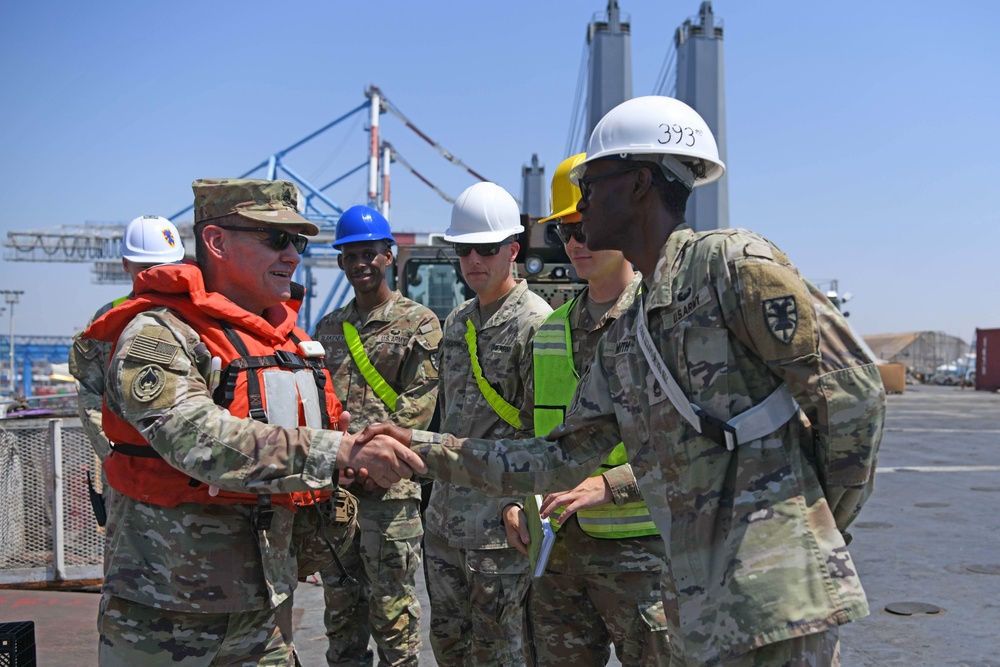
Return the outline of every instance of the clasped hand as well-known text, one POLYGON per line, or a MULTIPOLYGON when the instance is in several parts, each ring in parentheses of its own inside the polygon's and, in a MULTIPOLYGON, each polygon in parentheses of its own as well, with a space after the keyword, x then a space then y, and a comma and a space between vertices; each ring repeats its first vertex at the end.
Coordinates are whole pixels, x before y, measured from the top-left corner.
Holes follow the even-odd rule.
POLYGON ((415 474, 427 473, 427 467, 419 456, 409 449, 410 431, 390 424, 372 424, 359 433, 343 435, 337 458, 337 469, 354 472, 356 480, 371 488, 375 486, 389 487, 402 479, 409 479, 415 474))

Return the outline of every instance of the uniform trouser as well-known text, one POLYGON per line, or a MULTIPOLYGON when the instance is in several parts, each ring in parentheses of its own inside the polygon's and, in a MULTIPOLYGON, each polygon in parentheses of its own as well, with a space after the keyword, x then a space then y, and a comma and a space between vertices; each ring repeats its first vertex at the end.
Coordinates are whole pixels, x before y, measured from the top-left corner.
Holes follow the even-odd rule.
POLYGON ((253 665, 289 667, 295 664, 292 640, 292 602, 291 597, 278 607, 233 613, 194 613, 163 610, 106 594, 101 601, 98 619, 100 636, 99 663, 100 667, 175 667, 179 665, 194 667, 253 665))
POLYGON ((666 620, 660 589, 660 570, 649 571, 573 574, 546 573, 541 577, 533 580, 529 597, 529 616, 536 666, 543 667, 566 665, 606 665, 610 657, 610 643, 614 643, 616 654, 622 665, 665 666, 671 662, 666 620))
POLYGON ((425 571, 431 608, 431 644, 439 667, 520 666, 525 664, 524 641, 526 596, 530 580, 527 570, 527 558, 512 548, 481 550, 467 550, 449 546, 445 539, 428 532, 424 539, 425 571))
POLYGON ((335 564, 321 572, 324 588, 325 607, 324 620, 329 641, 327 660, 330 667, 371 665, 374 657, 368 647, 370 635, 376 642, 381 665, 417 665, 421 642, 419 622, 421 610, 415 590, 415 574, 420 562, 420 545, 423 532, 418 499, 385 500, 365 498, 359 502, 359 528, 354 547, 340 559, 356 583, 344 581, 340 570, 335 564))
POLYGON ((732 659, 721 662, 719 667, 840 667, 839 626, 831 629, 821 632, 770 644, 732 659))

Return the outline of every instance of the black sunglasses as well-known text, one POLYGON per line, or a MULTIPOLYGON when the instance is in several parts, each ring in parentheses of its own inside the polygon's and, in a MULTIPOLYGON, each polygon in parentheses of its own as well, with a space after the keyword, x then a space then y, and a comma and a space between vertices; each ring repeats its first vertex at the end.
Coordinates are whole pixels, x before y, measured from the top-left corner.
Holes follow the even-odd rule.
POLYGON ((555 226, 555 230, 559 238, 564 244, 568 244, 571 238, 584 245, 586 244, 586 235, 582 229, 582 222, 576 222, 574 223, 560 223, 555 226))
POLYGON ((309 241, 308 237, 273 228, 252 228, 222 225, 216 225, 220 228, 231 231, 254 232, 262 232, 268 234, 267 245, 273 249, 279 251, 284 250, 290 243, 294 247, 299 254, 303 253, 307 246, 309 241))
POLYGON ((588 202, 592 190, 591 183, 604 178, 624 174, 644 168, 641 166, 635 166, 624 169, 590 176, 581 177, 577 182, 581 192, 581 201, 588 202))
POLYGON ((512 243, 514 239, 507 239, 497 243, 469 244, 457 243, 453 244, 456 254, 460 257, 464 258, 469 256, 474 249, 480 257, 485 257, 494 256, 498 254, 502 246, 512 243))

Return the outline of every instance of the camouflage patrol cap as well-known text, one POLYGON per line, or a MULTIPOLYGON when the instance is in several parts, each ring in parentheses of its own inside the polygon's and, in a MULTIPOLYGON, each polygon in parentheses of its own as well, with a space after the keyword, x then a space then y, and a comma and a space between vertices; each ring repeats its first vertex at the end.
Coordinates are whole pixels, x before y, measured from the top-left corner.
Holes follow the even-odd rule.
POLYGON ((307 225, 303 232, 307 235, 317 235, 319 227, 297 213, 297 190, 291 182, 278 180, 274 181, 254 179, 197 179, 192 184, 194 195, 194 223, 204 222, 234 214, 256 221, 279 225, 307 225))

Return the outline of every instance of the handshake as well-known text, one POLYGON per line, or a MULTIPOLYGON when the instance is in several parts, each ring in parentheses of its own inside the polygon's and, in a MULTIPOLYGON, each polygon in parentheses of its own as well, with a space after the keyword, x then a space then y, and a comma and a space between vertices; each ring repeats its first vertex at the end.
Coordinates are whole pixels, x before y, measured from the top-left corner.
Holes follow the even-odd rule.
POLYGON ((427 467, 419 455, 409 449, 412 431, 387 423, 369 424, 363 431, 355 434, 347 434, 345 430, 337 457, 336 468, 369 487, 379 486, 387 488, 402 479, 409 479, 415 474, 423 474, 427 472, 427 467))

